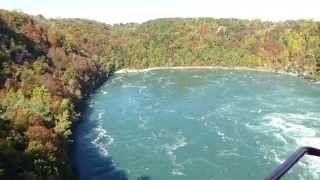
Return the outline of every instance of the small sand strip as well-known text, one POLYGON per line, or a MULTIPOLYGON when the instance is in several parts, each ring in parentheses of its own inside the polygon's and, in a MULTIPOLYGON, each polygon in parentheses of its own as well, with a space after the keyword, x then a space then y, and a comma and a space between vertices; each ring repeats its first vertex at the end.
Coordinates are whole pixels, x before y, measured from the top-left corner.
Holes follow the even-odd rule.
POLYGON ((277 71, 272 69, 258 68, 237 67, 230 67, 212 66, 194 66, 196 67, 190 66, 185 66, 181 67, 157 67, 142 69, 121 69, 115 72, 115 74, 122 74, 131 73, 146 72, 154 70, 169 69, 218 69, 237 70, 246 70, 253 71, 268 72, 272 72, 276 73, 289 75, 293 76, 297 76, 299 75, 295 73, 291 73, 283 71, 277 71))

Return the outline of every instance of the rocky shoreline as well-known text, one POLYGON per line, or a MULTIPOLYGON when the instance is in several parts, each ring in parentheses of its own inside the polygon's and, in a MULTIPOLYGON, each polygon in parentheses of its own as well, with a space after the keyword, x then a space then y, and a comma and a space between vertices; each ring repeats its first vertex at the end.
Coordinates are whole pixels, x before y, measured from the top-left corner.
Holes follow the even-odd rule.
POLYGON ((295 76, 301 76, 304 78, 308 79, 307 76, 296 74, 298 73, 287 72, 283 71, 279 71, 271 69, 263 68, 256 68, 238 67, 231 67, 213 66, 179 66, 175 67, 154 67, 142 69, 132 69, 128 68, 120 69, 114 72, 114 74, 136 73, 142 72, 146 72, 154 70, 169 69, 217 69, 236 70, 245 70, 252 71, 267 72, 271 72, 288 75, 295 76))

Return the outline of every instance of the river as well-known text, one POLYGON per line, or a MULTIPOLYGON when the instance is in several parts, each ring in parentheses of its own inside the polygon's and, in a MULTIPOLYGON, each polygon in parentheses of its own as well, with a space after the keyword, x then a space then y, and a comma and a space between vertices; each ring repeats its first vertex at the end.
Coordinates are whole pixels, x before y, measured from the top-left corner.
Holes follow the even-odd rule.
MULTIPOLYGON (((299 147, 306 145, 320 147, 320 84, 304 80, 299 78, 281 74, 240 70, 206 69, 169 69, 134 73, 116 74, 89 98, 87 108, 83 113, 81 122, 77 126, 74 133, 75 142, 74 146, 73 161, 79 172, 80 179, 115 180, 125 179, 136 180, 233 180, 262 179, 268 175, 284 160, 299 147)), ((306 157, 283 179, 320 179, 320 158, 314 157, 306 157)))

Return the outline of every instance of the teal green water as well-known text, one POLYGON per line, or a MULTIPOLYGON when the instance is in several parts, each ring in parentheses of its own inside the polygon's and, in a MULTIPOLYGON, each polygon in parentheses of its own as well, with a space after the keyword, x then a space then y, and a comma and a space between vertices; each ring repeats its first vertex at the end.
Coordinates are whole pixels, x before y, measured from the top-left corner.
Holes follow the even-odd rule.
MULTIPOLYGON (((268 175, 285 159, 300 146, 308 145, 320 147, 320 84, 285 75, 271 73, 236 70, 194 69, 182 70, 156 70, 147 72, 123 74, 117 74, 88 99, 88 107, 84 113, 82 122, 75 128, 75 142, 74 163, 79 171, 80 179, 117 180, 121 179, 144 180, 206 180, 237 179, 241 180, 254 179, 262 179, 268 175)), ((287 176, 287 179, 320 179, 320 159, 307 157, 287 176)))

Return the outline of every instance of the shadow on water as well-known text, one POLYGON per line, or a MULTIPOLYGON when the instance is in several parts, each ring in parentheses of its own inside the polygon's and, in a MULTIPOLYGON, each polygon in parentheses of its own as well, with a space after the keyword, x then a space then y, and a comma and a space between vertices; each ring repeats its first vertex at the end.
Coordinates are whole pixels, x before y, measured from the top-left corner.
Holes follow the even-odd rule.
POLYGON ((136 180, 151 180, 151 177, 150 176, 146 176, 144 175, 140 177, 136 180))
MULTIPOLYGON (((88 104, 86 104, 81 108, 83 113, 80 121, 73 126, 73 137, 74 141, 71 154, 72 154, 72 164, 75 171, 77 175, 77 179, 84 180, 88 180, 92 179, 99 180, 127 180, 129 179, 126 171, 120 168, 119 169, 119 164, 115 164, 111 156, 109 155, 104 155, 99 148, 92 143, 96 136, 91 135, 95 130, 98 126, 98 122, 87 120, 93 112, 93 109, 88 106, 88 104)), ((151 180, 150 176, 143 175, 139 177, 138 176, 137 180, 151 180)))

